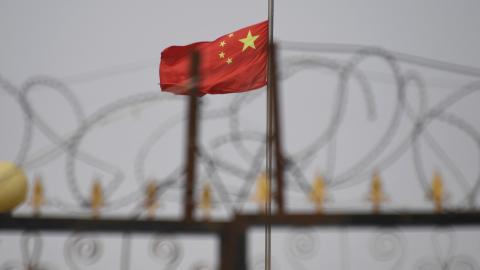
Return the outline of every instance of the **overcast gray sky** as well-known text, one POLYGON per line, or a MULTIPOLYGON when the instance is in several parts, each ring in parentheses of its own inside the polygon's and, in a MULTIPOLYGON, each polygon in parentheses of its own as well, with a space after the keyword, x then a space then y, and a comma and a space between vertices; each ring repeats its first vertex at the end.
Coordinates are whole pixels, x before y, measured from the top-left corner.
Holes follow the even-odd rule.
MULTIPOLYGON (((145 1, 14 1, 0 0, 0 77, 19 89, 28 80, 35 76, 44 75, 58 79, 66 84, 77 98, 85 119, 89 119, 114 101, 137 94, 158 92, 158 67, 160 52, 166 47, 214 39, 229 32, 267 19, 267 1, 251 0, 236 1, 216 0, 191 1, 179 0, 145 1)), ((275 40, 280 41, 366 45, 467 66, 480 68, 479 1, 441 1, 435 0, 409 1, 339 1, 275 0, 275 40)), ((160 102, 150 106, 126 107, 127 111, 110 114, 87 133, 79 148, 117 168, 122 168, 126 178, 111 195, 111 200, 121 199, 140 187, 138 180, 137 154, 151 134, 156 134, 158 124, 181 118, 185 103, 173 97, 174 101, 160 102)), ((285 141, 287 153, 294 156, 325 129, 333 108, 337 81, 335 76, 321 75, 307 69, 282 83, 285 127, 285 141)), ((357 91, 352 92, 342 131, 337 138, 337 161, 330 175, 342 177, 379 139, 382 131, 390 122, 396 98, 390 83, 375 83, 373 91, 377 108, 377 122, 368 122, 363 96, 357 91)), ((444 123, 434 122, 431 132, 456 164, 457 170, 442 171, 446 179, 456 179, 446 186, 452 195, 451 205, 464 205, 464 196, 477 180, 479 159, 477 144, 472 138, 444 123)), ((391 197, 390 209, 432 209, 417 179, 410 149, 382 173, 386 181, 386 189, 391 197)), ((46 163, 36 158, 46 149, 56 149, 42 128, 35 125, 31 144, 26 160, 36 160, 27 170, 30 177, 39 172, 49 181, 46 186, 50 195, 65 202, 73 209, 80 211, 64 179, 68 178, 66 167, 67 157, 64 153, 46 163)), ((183 153, 183 122, 179 121, 149 150, 142 173, 144 177, 163 177, 179 166, 183 153)), ((72 106, 62 96, 44 89, 31 95, 29 100, 37 113, 58 134, 65 137, 75 131, 81 121, 72 106)), ((0 160, 13 160, 20 148, 24 129, 22 112, 17 102, 4 91, 0 91, 0 160)), ((426 77, 428 109, 466 84, 479 79, 424 68, 413 65, 401 65, 402 71, 413 71, 426 77)), ((352 181, 352 185, 334 192, 330 210, 367 210, 369 206, 365 199, 369 183, 352 181)), ((241 128, 264 132, 264 104, 262 93, 259 98, 241 110, 241 128)), ((478 118, 478 95, 471 95, 452 107, 451 111, 477 130, 480 126, 478 118)), ((93 168, 83 160, 75 160, 81 194, 88 194, 92 176, 98 176, 108 184, 112 173, 93 168)), ((225 119, 204 121, 201 127, 206 142, 227 132, 231 128, 225 119)), ((444 170, 442 155, 422 144, 421 149, 429 180, 434 169, 444 170)), ((180 192, 164 197, 160 215, 179 216, 180 192)), ((228 107, 238 95, 205 97, 205 112, 228 107)), ((304 171, 306 179, 311 182, 315 171, 329 171, 325 150, 304 171)), ((312 209, 297 186, 291 190, 289 204, 293 209, 312 209)), ((408 132, 409 121, 398 123, 400 128, 382 157, 392 152, 408 132)), ((364 69, 389 75, 391 71, 385 62, 367 62, 364 69)), ((247 168, 240 158, 227 150, 215 152, 222 158, 247 168)), ((321 54, 330 59, 342 61, 349 59, 349 55, 321 54)), ((237 179, 227 183, 229 190, 238 190, 241 182, 237 179)), ((415 91, 406 96, 416 105, 419 99, 415 91)), ((293 56, 311 59, 318 56, 300 52, 293 56)), ((201 181, 205 181, 209 175, 200 169, 201 181)), ((369 174, 374 166, 370 164, 363 173, 369 174)), ((23 206, 20 213, 29 213, 28 206, 23 206)), ((247 210, 256 209, 255 205, 248 205, 247 210)), ((218 216, 225 217, 220 206, 218 216)), ((360 89, 354 82, 352 89, 360 89)), ((50 210, 61 214, 61 209, 50 210)), ((293 55, 281 53, 286 58, 293 55)), ((221 177, 231 177, 221 172, 221 177)))

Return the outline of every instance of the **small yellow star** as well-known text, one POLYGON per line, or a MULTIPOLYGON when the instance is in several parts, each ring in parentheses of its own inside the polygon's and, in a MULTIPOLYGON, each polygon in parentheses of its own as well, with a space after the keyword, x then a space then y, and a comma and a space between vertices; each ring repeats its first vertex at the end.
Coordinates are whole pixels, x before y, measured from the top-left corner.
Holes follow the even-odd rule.
POLYGON ((222 50, 219 54, 220 59, 223 59, 225 56, 225 54, 222 50))
POLYGON ((227 44, 226 43, 225 41, 221 41, 220 44, 221 47, 223 47, 227 44))
POLYGON ((255 41, 259 36, 260 35, 252 36, 250 29, 246 37, 242 39, 238 40, 243 43, 243 47, 242 52, 246 50, 246 49, 250 47, 251 48, 255 49, 255 41))
POLYGON ((232 58, 228 58, 226 61, 227 64, 231 64, 233 62, 232 58))
POLYGON ((232 33, 227 36, 230 38, 234 36, 235 35, 232 33))

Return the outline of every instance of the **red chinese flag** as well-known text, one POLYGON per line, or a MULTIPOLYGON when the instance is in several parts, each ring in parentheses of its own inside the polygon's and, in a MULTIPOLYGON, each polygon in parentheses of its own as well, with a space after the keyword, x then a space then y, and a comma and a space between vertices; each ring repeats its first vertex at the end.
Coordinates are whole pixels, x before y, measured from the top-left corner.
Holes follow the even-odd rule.
POLYGON ((161 59, 159 71, 160 79, 160 85, 162 90, 178 94, 188 94, 189 92, 191 54, 195 49, 199 52, 201 61, 199 70, 201 80, 199 83, 199 89, 200 95, 207 94, 218 94, 244 92, 262 87, 266 85, 266 75, 268 40, 268 20, 260 23, 246 27, 218 38, 210 42, 199 42, 184 46, 172 46, 165 49, 161 54, 161 59))

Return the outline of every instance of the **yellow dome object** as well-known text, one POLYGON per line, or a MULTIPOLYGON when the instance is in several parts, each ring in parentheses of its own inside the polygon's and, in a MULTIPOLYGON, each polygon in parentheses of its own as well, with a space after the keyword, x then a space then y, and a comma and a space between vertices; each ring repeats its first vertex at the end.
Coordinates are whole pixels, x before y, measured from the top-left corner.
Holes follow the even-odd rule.
POLYGON ((28 185, 26 176, 21 168, 17 167, 14 163, 6 161, 0 161, 0 212, 9 212, 11 211, 25 200, 27 192, 27 187, 28 185))

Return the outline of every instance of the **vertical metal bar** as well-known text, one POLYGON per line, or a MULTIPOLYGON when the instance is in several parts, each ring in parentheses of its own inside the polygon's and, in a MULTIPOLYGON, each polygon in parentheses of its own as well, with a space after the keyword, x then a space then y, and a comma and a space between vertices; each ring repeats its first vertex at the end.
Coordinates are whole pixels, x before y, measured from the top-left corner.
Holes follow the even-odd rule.
POLYGON ((220 248, 219 252, 220 260, 220 270, 243 270, 247 269, 247 249, 246 234, 247 228, 244 224, 240 224, 233 222, 224 227, 221 233, 219 234, 220 238, 220 248))
POLYGON ((280 101, 278 88, 277 81, 277 57, 275 44, 272 44, 272 51, 271 55, 272 59, 271 77, 272 81, 271 93, 272 97, 273 139, 272 137, 273 143, 275 162, 275 176, 276 182, 275 199, 277 207, 278 214, 282 215, 285 213, 284 192, 284 163, 281 140, 280 108, 280 101))
POLYGON ((219 270, 232 270, 233 260, 232 256, 233 256, 232 247, 232 243, 233 241, 230 230, 226 227, 224 230, 219 233, 220 242, 219 245, 219 259, 220 263, 219 270))
POLYGON ((273 136, 272 93, 272 61, 272 56, 274 25, 274 0, 268 0, 268 11, 269 33, 268 63, 267 68, 267 113, 266 156, 266 164, 268 184, 268 194, 266 202, 266 212, 265 235, 265 270, 271 270, 271 226, 270 222, 271 210, 271 200, 272 178, 272 140, 273 136))
POLYGON ((235 230, 236 236, 235 241, 236 245, 235 258, 235 265, 237 270, 242 270, 247 269, 247 238, 246 236, 247 230, 245 226, 236 226, 235 230))
POLYGON ((191 68, 191 90, 189 98, 189 112, 187 136, 187 151, 186 155, 187 159, 186 168, 186 176, 184 200, 184 217, 185 221, 192 221, 195 206, 194 199, 195 173, 196 165, 197 137, 198 107, 198 100, 197 93, 198 95, 199 72, 200 56, 197 50, 192 53, 191 68))

